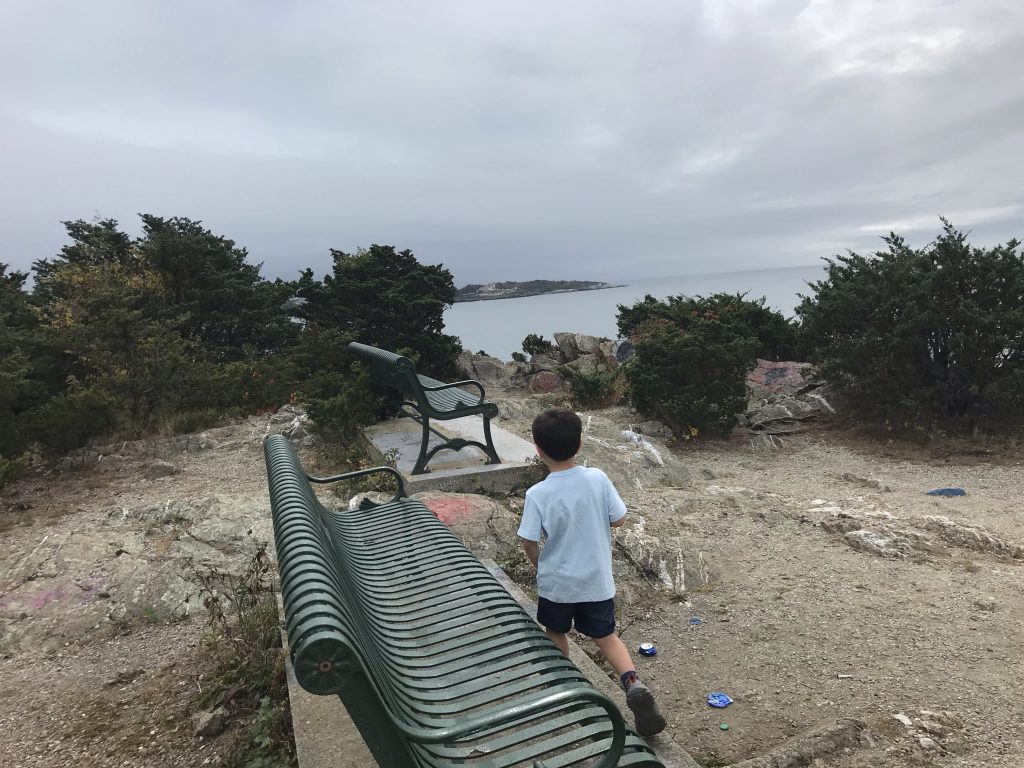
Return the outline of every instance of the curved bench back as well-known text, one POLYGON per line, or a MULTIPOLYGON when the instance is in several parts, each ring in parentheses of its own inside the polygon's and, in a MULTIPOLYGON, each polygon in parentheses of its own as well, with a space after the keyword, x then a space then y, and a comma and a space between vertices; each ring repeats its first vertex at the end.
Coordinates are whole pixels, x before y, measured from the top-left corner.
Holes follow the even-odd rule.
MULTIPOLYGON (((338 694, 379 765, 401 768, 458 764, 533 765, 540 755, 558 754, 558 765, 614 764, 625 751, 630 765, 661 765, 651 752, 631 734, 625 743, 623 720, 611 702, 599 694, 471 552, 420 501, 402 497, 350 511, 331 512, 321 505, 292 447, 284 436, 274 435, 264 442, 287 630, 295 674, 302 687, 315 694, 338 694)), ((342 477, 312 479, 319 484, 342 477)))
POLYGON ((414 364, 407 358, 392 352, 356 342, 350 342, 348 349, 369 367, 373 378, 382 384, 399 390, 419 403, 425 399, 418 381, 414 364))

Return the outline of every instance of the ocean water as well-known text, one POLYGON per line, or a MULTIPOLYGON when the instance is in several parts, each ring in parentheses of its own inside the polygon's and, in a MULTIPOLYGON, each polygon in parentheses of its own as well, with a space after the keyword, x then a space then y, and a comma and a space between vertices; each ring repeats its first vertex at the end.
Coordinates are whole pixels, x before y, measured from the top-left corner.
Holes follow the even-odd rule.
POLYGON ((670 277, 640 280, 617 288, 455 304, 445 312, 445 332, 460 337, 464 348, 476 351, 483 350, 496 357, 509 360, 513 351, 521 351, 522 340, 532 332, 553 341, 554 332, 570 331, 613 338, 617 336, 616 320, 618 304, 631 305, 648 294, 660 299, 673 295, 706 295, 718 292, 746 293, 749 299, 765 298, 767 305, 791 318, 799 301, 798 294, 809 294, 808 282, 824 278, 824 265, 670 277))

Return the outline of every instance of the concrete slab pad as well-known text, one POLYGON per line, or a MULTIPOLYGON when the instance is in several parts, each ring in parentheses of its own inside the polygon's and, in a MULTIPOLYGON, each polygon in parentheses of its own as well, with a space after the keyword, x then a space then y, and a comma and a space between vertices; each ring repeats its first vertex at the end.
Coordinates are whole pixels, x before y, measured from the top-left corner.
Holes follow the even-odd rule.
MULTIPOLYGON (((422 428, 416 421, 404 417, 374 424, 364 429, 363 434, 372 455, 381 462, 392 462, 405 478, 408 493, 412 494, 427 490, 439 490, 455 492, 494 492, 507 491, 527 481, 538 469, 533 461, 536 454, 533 444, 491 423, 492 440, 502 464, 486 465, 486 455, 476 447, 468 446, 459 451, 441 450, 429 461, 427 474, 411 475, 419 452, 422 428)), ((431 421, 431 426, 449 439, 459 438, 484 442, 482 417, 471 416, 447 421, 431 421)), ((431 434, 429 444, 431 448, 444 442, 438 436, 431 434)))

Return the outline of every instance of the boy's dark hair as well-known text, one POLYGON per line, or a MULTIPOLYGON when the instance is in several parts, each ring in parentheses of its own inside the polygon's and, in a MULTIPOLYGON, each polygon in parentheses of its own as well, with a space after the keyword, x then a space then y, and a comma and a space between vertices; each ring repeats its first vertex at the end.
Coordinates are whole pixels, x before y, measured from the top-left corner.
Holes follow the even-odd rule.
POLYGON ((582 422, 575 412, 562 408, 554 408, 543 411, 532 422, 532 435, 535 443, 550 459, 557 461, 564 461, 576 455, 579 449, 582 431, 582 422))

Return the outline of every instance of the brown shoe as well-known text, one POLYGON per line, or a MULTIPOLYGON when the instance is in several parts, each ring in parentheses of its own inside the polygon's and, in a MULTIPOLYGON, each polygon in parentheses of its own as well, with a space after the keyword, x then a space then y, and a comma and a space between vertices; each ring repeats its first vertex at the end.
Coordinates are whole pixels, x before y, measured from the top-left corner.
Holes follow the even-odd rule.
POLYGON ((664 730, 666 726, 666 721, 656 703, 652 692, 642 683, 638 681, 630 685, 626 693, 627 704, 634 715, 636 729, 638 734, 643 737, 652 736, 664 730))

